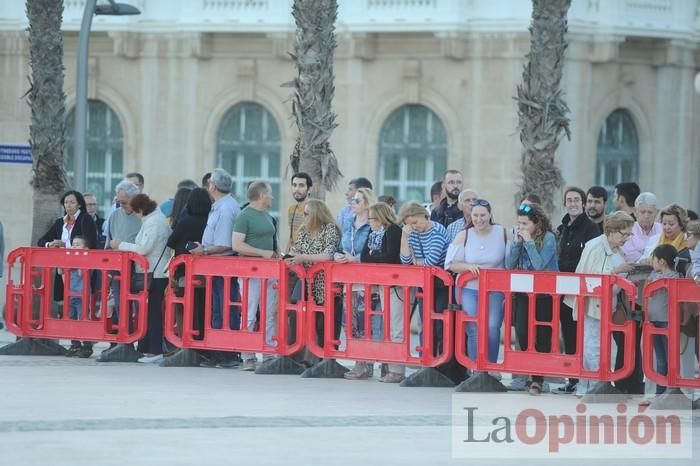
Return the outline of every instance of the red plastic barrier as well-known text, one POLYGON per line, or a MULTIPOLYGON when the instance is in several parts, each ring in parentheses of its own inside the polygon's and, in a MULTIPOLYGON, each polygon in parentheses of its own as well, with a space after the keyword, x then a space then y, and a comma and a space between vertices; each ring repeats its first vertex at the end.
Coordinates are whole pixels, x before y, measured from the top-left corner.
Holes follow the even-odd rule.
POLYGON ((38 248, 22 247, 12 251, 8 257, 8 280, 6 288, 6 321, 9 331, 21 337, 64 339, 121 343, 132 343, 142 338, 146 331, 146 312, 130 312, 135 309, 146 310, 147 294, 144 290, 133 294, 127 286, 122 285, 119 300, 119 325, 113 324, 111 318, 107 317, 109 280, 119 280, 124 284, 130 284, 134 263, 145 270, 149 264, 143 256, 130 252, 105 251, 101 250, 38 248), (60 318, 53 300, 53 291, 57 269, 62 270, 64 304, 60 318), (79 270, 82 276, 83 284, 81 292, 71 292, 71 274, 72 270, 79 270), (81 320, 70 319, 71 298, 80 298, 81 320), (91 293, 91 272, 100 273, 102 287, 91 293), (96 309, 98 301, 103 312, 97 317, 96 309), (20 268, 18 276, 13 273, 16 266, 20 268))
MULTIPOLYGON (((614 324, 612 320, 612 305, 614 293, 619 289, 624 290, 629 298, 636 296, 636 288, 631 282, 614 275, 599 275, 511 270, 493 270, 481 269, 479 275, 477 316, 468 316, 465 311, 457 311, 455 319, 456 332, 455 349, 457 360, 466 367, 473 370, 593 379, 603 381, 619 380, 629 375, 634 367, 634 351, 625 351, 624 366, 618 370, 611 369, 612 332, 623 332, 625 340, 625 346, 631 348, 634 344, 634 322, 614 324), (583 323, 585 310, 584 301, 591 298, 599 298, 601 303, 600 336, 600 365, 597 371, 585 370, 583 363, 583 323), (493 363, 488 360, 488 341, 489 301, 488 296, 490 292, 503 292, 505 296, 504 331, 504 356, 502 361, 493 363), (561 296, 576 296, 577 328, 577 346, 575 354, 563 354, 560 345, 560 314, 561 296), (528 298, 528 347, 523 351, 515 351, 512 347, 511 331, 513 302, 513 293, 527 294, 528 298), (536 295, 552 296, 552 321, 537 321, 534 311, 536 295), (551 353, 540 353, 535 350, 535 326, 551 328, 551 353), (468 358, 466 351, 466 322, 474 323, 477 327, 477 360, 468 358)), ((457 292, 459 297, 466 283, 476 277, 467 271, 457 278, 457 292)))
POLYGON ((182 348, 204 349, 237 352, 270 353, 281 355, 289 355, 301 349, 304 343, 303 325, 298 324, 294 343, 288 343, 290 313, 297 313, 297 322, 303 322, 303 303, 290 303, 289 271, 292 270, 302 281, 305 273, 302 267, 288 267, 284 261, 255 258, 180 255, 171 261, 169 267, 170 276, 174 276, 176 269, 184 267, 184 288, 180 297, 173 292, 167 293, 165 307, 164 335, 172 343, 182 348), (259 308, 259 329, 247 330, 248 304, 248 285, 251 279, 261 279, 261 289, 266 290, 270 280, 277 282, 273 285, 278 301, 277 305, 276 334, 273 338, 273 346, 266 343, 264 322, 268 319, 266 308, 267 298, 266 293, 261 293, 259 308), (221 328, 212 328, 213 302, 213 278, 221 278, 223 283, 223 309, 230 312, 222 312, 221 328), (195 328, 195 312, 203 312, 203 333, 195 328), (241 329, 232 329, 231 317, 240 316, 241 329), (243 292, 238 291, 237 279, 241 279, 243 292), (197 300, 203 308, 197 309, 197 300), (179 311, 183 314, 180 320, 179 311))
POLYGON ((319 273, 324 272, 324 304, 318 306, 310 293, 306 298, 307 346, 312 353, 323 358, 339 358, 431 367, 445 363, 452 357, 453 341, 452 313, 434 309, 435 277, 447 286, 450 297, 453 282, 450 274, 439 268, 417 266, 323 262, 315 265, 307 271, 307 283, 311 284, 319 273), (341 341, 334 338, 334 296, 346 290, 351 290, 353 286, 361 286, 365 297, 364 337, 352 337, 352 293, 343 293, 346 341, 344 350, 340 350, 341 341), (403 341, 395 342, 391 340, 390 310, 372 311, 370 296, 379 287, 378 292, 383 294, 385 306, 389 309, 389 293, 394 292, 390 287, 400 287, 403 317, 403 341), (411 309, 410 288, 416 288, 416 297, 423 297, 423 344, 415 348, 417 356, 412 354, 410 339, 410 317, 411 309), (382 339, 373 340, 371 334, 371 316, 382 315, 384 324, 382 339), (438 321, 442 322, 443 351, 437 355, 433 352, 433 343, 436 337, 432 323, 438 321), (324 321, 323 348, 318 344, 315 323, 317 314, 322 314, 324 321))
MULTIPOLYGON (((668 328, 657 328, 649 320, 646 311, 642 331, 642 362, 645 375, 655 383, 663 386, 677 388, 700 388, 700 377, 687 378, 682 376, 680 362, 682 343, 682 339, 680 329, 682 321, 681 304, 690 303, 700 306, 700 286, 688 279, 659 279, 648 284, 644 290, 644 310, 648 309, 650 298, 656 293, 667 290, 668 328), (663 375, 656 371, 653 364, 654 358, 653 339, 655 335, 666 336, 667 358, 667 374, 663 375)), ((699 322, 695 319, 696 335, 699 330, 699 322)), ((695 353, 691 346, 685 350, 695 353)), ((697 336, 694 344, 699 344, 697 336)), ((696 307, 694 315, 698 316, 696 307)), ((694 357, 692 361, 697 361, 694 357)))

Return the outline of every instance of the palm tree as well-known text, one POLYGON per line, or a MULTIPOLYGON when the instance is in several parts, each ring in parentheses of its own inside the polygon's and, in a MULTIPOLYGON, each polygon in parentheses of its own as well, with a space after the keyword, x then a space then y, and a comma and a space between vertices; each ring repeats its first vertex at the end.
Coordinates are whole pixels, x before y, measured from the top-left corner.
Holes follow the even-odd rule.
POLYGON ((555 154, 564 131, 570 139, 568 108, 562 96, 560 85, 564 64, 564 53, 567 47, 565 36, 567 29, 567 13, 572 0, 533 0, 532 24, 530 28, 531 46, 523 72, 523 83, 517 87, 517 95, 520 138, 523 145, 521 160, 522 182, 520 187, 519 200, 529 193, 537 193, 542 198, 545 209, 551 212, 554 208, 554 195, 562 186, 562 175, 555 161, 555 154))
POLYGON ((329 139, 337 124, 331 107, 334 94, 333 60, 336 43, 334 30, 337 13, 337 0, 294 0, 292 13, 297 26, 295 46, 295 51, 291 55, 297 69, 297 77, 291 82, 283 85, 296 88, 292 98, 292 111, 299 133, 290 161, 293 171, 303 171, 311 175, 314 182, 313 195, 321 199, 325 198, 325 191, 333 190, 342 174, 339 169, 337 160, 330 146, 329 139))
POLYGON ((28 36, 31 69, 30 88, 26 94, 31 111, 30 138, 33 160, 33 207, 32 244, 34 244, 56 218, 58 201, 66 186, 66 178, 64 168, 64 141, 65 107, 63 53, 63 38, 61 30, 63 7, 63 0, 27 0, 26 5, 27 16, 29 21, 28 36))

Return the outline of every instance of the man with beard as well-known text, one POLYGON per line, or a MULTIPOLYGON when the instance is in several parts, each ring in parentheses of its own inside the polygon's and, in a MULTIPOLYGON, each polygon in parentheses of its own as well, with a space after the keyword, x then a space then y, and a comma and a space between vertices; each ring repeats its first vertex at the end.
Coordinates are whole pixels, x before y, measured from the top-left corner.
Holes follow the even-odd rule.
POLYGON ((304 220, 304 209, 312 184, 312 179, 309 174, 303 172, 299 172, 292 175, 291 179, 292 195, 296 203, 288 208, 288 212, 289 226, 290 230, 286 253, 288 253, 296 241, 296 235, 304 220))
MULTIPOLYGON (((559 253, 559 270, 563 272, 575 272, 585 245, 590 240, 600 235, 598 227, 584 214, 583 201, 585 194, 583 190, 577 187, 568 187, 564 193, 564 205, 566 212, 557 230, 559 239, 558 249, 559 253)), ((577 345, 577 323, 573 316, 573 309, 565 303, 562 296, 560 312, 561 333, 564 343, 565 354, 575 354, 577 345)), ((575 394, 578 379, 570 378, 567 384, 552 391, 557 394, 575 394)))
POLYGON ((637 183, 633 182, 624 182, 616 185, 613 198, 615 209, 623 211, 631 215, 636 220, 635 201, 641 192, 637 183))
POLYGON ((605 215, 606 206, 608 195, 607 190, 601 186, 594 186, 588 189, 586 196, 586 214, 598 227, 601 235, 603 233, 603 222, 605 215))
POLYGON ((462 174, 459 170, 450 169, 445 172, 442 184, 445 194, 445 198, 441 201, 439 206, 431 212, 430 219, 441 224, 446 228, 450 224, 463 216, 458 201, 459 195, 462 190, 463 184, 463 179, 462 174))

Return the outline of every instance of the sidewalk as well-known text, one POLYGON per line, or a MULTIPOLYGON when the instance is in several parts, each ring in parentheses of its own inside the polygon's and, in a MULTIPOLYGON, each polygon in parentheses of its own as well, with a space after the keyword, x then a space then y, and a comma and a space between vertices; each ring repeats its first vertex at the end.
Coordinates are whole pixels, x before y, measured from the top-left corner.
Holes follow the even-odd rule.
MULTIPOLYGON (((451 459, 451 407, 453 390, 448 388, 406 388, 370 381, 303 379, 297 376, 265 376, 237 370, 193 368, 172 368, 135 364, 98 364, 94 360, 57 357, 6 357, 0 357, 0 379, 3 389, 0 405, 0 462, 3 466, 62 465, 78 466, 235 464, 240 465, 434 465, 542 464, 542 461, 465 459, 451 459)), ((616 464, 657 465, 659 460, 616 460, 616 464)), ((543 394, 540 400, 575 403, 574 398, 543 394)), ((0 331, 0 343, 12 342, 15 338, 5 331, 0 331)), ((564 459, 546 464, 585 464, 564 459)), ((696 446, 700 445, 697 421, 694 436, 696 446)), ((533 398, 522 393, 524 404, 533 398)), ((695 464, 690 460, 673 464, 695 464)), ((97 353, 107 345, 97 346, 97 353)))

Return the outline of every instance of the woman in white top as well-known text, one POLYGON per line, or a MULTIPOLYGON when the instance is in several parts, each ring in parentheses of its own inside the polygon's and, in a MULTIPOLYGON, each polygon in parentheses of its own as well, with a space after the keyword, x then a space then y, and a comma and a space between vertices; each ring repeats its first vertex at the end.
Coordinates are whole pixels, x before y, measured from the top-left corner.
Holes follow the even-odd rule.
MULTIPOLYGON (((604 234, 587 242, 582 252, 581 258, 576 269, 576 273, 585 274, 621 274, 631 272, 633 267, 625 262, 620 249, 630 237, 634 219, 628 214, 619 210, 607 216, 604 221, 604 234)), ((600 333, 601 303, 599 298, 589 298, 585 301, 584 320, 583 365, 586 370, 598 370, 600 366, 600 333)), ((590 381, 581 379, 577 385, 576 395, 582 396, 586 394, 590 388, 590 381)), ((566 296, 565 301, 574 311, 574 319, 578 318, 577 306, 578 302, 571 296, 566 296)), ((617 303, 615 298, 613 304, 617 303)))
MULTIPOLYGON (((460 273, 468 271, 478 275, 481 269, 505 269, 506 245, 506 231, 502 225, 494 224, 489 202, 483 199, 476 199, 470 202, 472 206, 471 219, 472 227, 460 232, 448 248, 445 264, 445 269, 456 273, 460 273)), ((490 292, 489 297, 489 316, 488 323, 489 329, 488 358, 490 362, 497 362, 500 345, 500 334, 504 316, 504 294, 500 292, 490 292)), ((458 291, 461 295, 462 306, 469 316, 477 315, 478 278, 468 282, 465 287, 458 291)), ((476 325, 472 323, 467 323, 467 354, 470 359, 475 360, 477 353, 477 332, 476 325)))
POLYGON ((144 357, 138 360, 140 362, 155 363, 162 359, 163 347, 163 327, 162 304, 165 290, 168 280, 164 270, 167 259, 165 251, 171 230, 166 218, 157 207, 157 203, 145 194, 139 194, 130 199, 130 205, 134 213, 142 219, 142 226, 137 235, 134 243, 122 242, 118 240, 112 240, 110 244, 112 248, 124 251, 133 251, 146 257, 149 264, 148 271, 148 301, 147 334, 138 344, 138 351, 144 353, 144 357))

